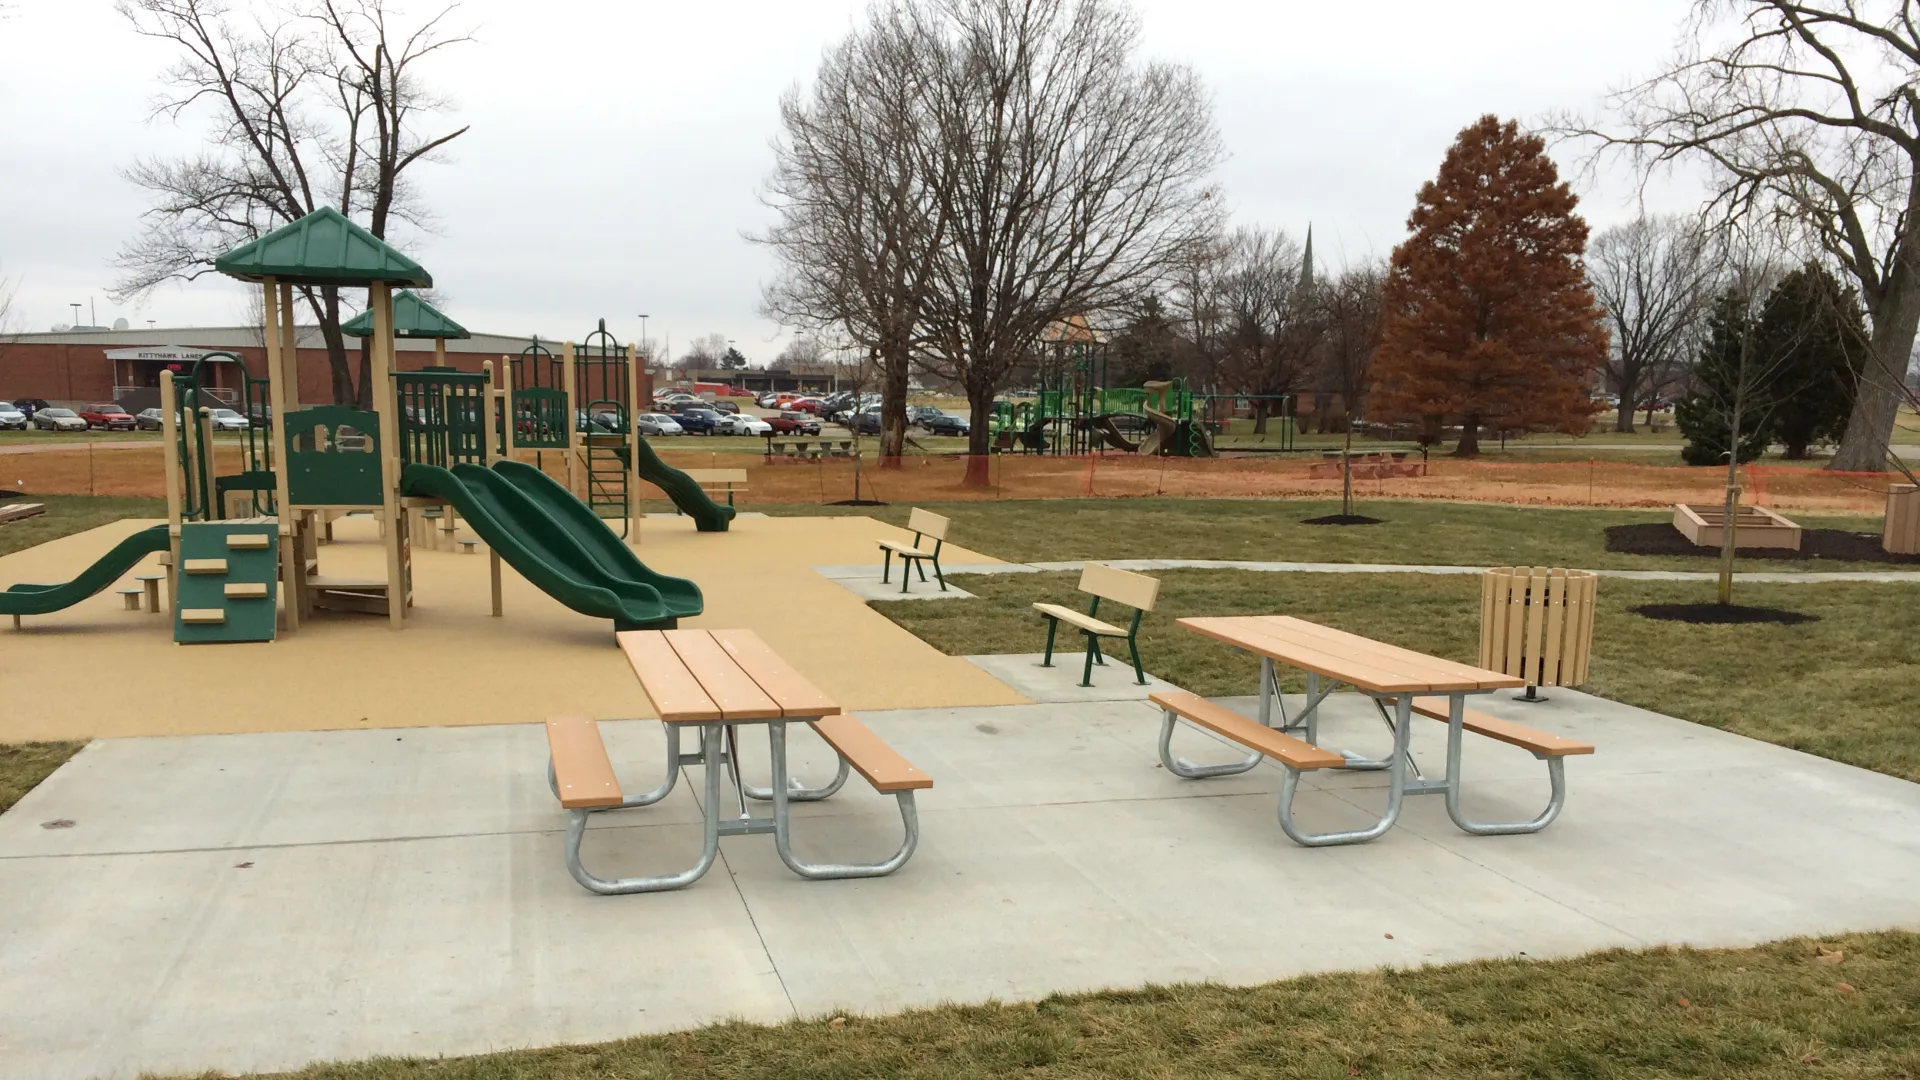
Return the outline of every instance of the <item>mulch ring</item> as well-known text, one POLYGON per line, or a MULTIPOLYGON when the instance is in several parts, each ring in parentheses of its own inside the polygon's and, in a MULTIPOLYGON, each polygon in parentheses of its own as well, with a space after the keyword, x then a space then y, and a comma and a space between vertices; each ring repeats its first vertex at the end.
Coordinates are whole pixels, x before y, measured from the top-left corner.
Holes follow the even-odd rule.
POLYGON ((1301 523, 1314 526, 1331 525, 1345 526, 1350 525, 1369 525, 1382 523, 1382 519, 1355 514, 1333 514, 1307 519, 1303 519, 1301 523))
MULTIPOLYGON (((1739 548, 1740 558, 1797 561, 1821 560, 1895 564, 1920 564, 1920 555, 1890 554, 1880 547, 1880 535, 1833 529, 1802 529, 1800 550, 1739 548)), ((1605 550, 1611 553, 1719 558, 1719 548, 1694 545, 1668 522, 1608 526, 1603 530, 1605 550)))
POLYGON ((1819 616, 1780 609, 1712 603, 1689 604, 1651 604, 1638 606, 1630 610, 1647 618, 1663 621, 1673 621, 1697 625, 1760 624, 1797 625, 1820 620, 1819 616))

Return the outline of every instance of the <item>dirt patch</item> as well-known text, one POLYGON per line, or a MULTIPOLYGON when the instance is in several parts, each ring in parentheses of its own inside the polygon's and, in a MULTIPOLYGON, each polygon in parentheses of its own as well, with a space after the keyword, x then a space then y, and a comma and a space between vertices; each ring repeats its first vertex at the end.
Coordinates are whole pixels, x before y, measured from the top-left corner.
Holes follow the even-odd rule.
MULTIPOLYGON (((1740 558, 1794 561, 1846 561, 1920 566, 1920 555, 1889 554, 1880 547, 1880 535, 1857 533, 1834 529, 1803 529, 1799 551, 1779 549, 1740 549, 1740 558)), ((1718 559, 1719 549, 1694 545, 1668 522, 1608 526, 1602 531, 1607 552, 1634 555, 1687 556, 1718 559)))
POLYGON ((1382 523, 1381 519, 1355 514, 1334 514, 1308 519, 1302 519, 1303 524, 1319 526, 1346 526, 1369 525, 1382 523))
POLYGON ((1711 603, 1693 604, 1654 604, 1638 606, 1630 610, 1651 619, 1701 625, 1768 624, 1795 625, 1818 621, 1820 616, 1780 609, 1711 603))

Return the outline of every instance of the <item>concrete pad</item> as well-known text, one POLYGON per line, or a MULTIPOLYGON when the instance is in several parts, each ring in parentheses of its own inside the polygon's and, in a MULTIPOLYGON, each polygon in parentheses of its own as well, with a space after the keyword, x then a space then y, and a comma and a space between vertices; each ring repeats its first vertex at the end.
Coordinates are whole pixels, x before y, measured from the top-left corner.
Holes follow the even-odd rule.
POLYGON ((868 574, 858 577, 840 577, 826 579, 846 589, 867 602, 881 602, 968 599, 976 598, 974 594, 964 591, 949 582, 943 591, 933 579, 924 584, 916 580, 910 582, 907 591, 902 590, 897 567, 892 581, 883 583, 880 579, 878 570, 871 570, 868 574))
POLYGON ((1095 664, 1091 674, 1091 687, 1079 685, 1086 664, 1083 639, 1066 643, 1068 647, 1055 650, 1052 666, 1043 667, 1044 653, 969 656, 965 658, 1035 702, 1052 703, 1103 701, 1143 701, 1152 693, 1179 689, 1148 672, 1146 685, 1138 683, 1123 643, 1118 655, 1108 655, 1106 664, 1095 664))

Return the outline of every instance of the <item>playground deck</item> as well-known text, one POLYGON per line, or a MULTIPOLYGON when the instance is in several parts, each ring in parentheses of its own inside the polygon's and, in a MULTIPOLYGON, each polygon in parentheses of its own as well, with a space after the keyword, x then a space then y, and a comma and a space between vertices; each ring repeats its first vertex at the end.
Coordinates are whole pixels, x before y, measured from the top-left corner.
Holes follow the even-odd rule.
MULTIPOLYGON (((414 613, 399 632, 372 616, 323 613, 274 643, 176 647, 166 617, 124 610, 111 589, 63 612, 26 618, 22 632, 1 627, 0 669, 9 683, 9 708, 0 723, 0 741, 159 735, 524 723, 539 720, 557 707, 602 716, 652 716, 613 640, 612 623, 577 615, 504 568, 505 617, 489 617, 488 557, 414 548, 414 613)), ((910 540, 911 534, 867 518, 741 518, 728 533, 696 534, 691 519, 650 519, 638 553, 653 569, 698 581, 706 597, 706 613, 685 626, 752 628, 850 710, 1019 704, 1026 700, 963 659, 944 656, 808 567, 875 561, 875 539, 910 540)), ((0 584, 67 581, 125 536, 154 522, 126 520, 0 558, 0 584)), ((335 522, 336 543, 319 549, 323 573, 380 577, 382 551, 372 519, 350 518, 335 522)), ((952 548, 954 562, 995 563, 987 556, 952 548)))

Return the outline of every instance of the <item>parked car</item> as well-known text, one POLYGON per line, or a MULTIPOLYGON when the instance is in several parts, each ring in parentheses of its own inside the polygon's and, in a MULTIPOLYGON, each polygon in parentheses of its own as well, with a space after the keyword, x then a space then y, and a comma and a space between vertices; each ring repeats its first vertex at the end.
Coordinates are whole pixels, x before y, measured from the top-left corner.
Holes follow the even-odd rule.
POLYGON ((635 423, 636 430, 640 435, 659 436, 671 436, 684 434, 684 428, 671 416, 659 413, 646 413, 637 417, 635 423))
POLYGON ((793 411, 785 411, 767 420, 772 432, 778 434, 795 434, 818 436, 821 432, 820 422, 805 414, 793 411))
POLYGON ((850 415, 845 422, 847 427, 855 434, 879 434, 882 428, 879 406, 873 406, 850 415))
POLYGON ((688 393, 676 391, 670 391, 656 396, 656 404, 662 407, 673 408, 685 405, 702 405, 702 399, 688 393))
POLYGON ((779 397, 778 392, 773 392, 769 391, 760 395, 755 399, 758 406, 762 408, 774 408, 779 397))
POLYGON ((25 412, 9 402, 0 400, 0 430, 26 430, 28 426, 28 418, 25 412))
POLYGON ((135 414, 136 428, 140 430, 150 430, 157 431, 162 429, 164 425, 164 420, 162 412, 158 407, 152 407, 135 414))
POLYGON ((212 429, 216 431, 246 431, 251 427, 247 418, 234 409, 228 408, 213 408, 208 414, 212 429))
POLYGON ((731 400, 717 400, 705 403, 705 407, 709 408, 721 414, 740 414, 740 406, 731 400))
POLYGON ((718 414, 714 433, 722 435, 738 435, 761 436, 772 433, 772 428, 765 421, 757 417, 738 414, 718 414))
POLYGON ((905 410, 908 426, 925 426, 927 421, 942 414, 942 410, 932 406, 918 405, 908 405, 905 410))
POLYGON ((90 430, 90 425, 71 409, 48 406, 35 409, 32 414, 32 423, 36 429, 51 431, 72 431, 85 432, 90 430))
POLYGON ((788 410, 818 415, 824 406, 823 400, 816 397, 801 397, 793 400, 783 408, 788 410))
POLYGON ((272 430, 272 407, 268 404, 260 403, 249 407, 248 418, 251 425, 266 430, 272 430))
POLYGON ((44 399, 30 398, 14 399, 13 404, 31 419, 37 410, 49 407, 49 402, 44 399))
POLYGON ((591 412, 590 421, 600 431, 612 433, 619 433, 625 431, 625 422, 620 412, 608 408, 591 412))
POLYGON ((131 431, 136 426, 134 417, 116 403, 106 402, 89 404, 79 411, 80 417, 87 422, 90 428, 131 431))
POLYGON ((719 421, 719 414, 703 407, 686 406, 673 412, 674 418, 688 434, 712 434, 719 421))
POLYGON ((929 434, 966 436, 970 433, 970 421, 966 418, 957 416, 935 409, 934 415, 921 421, 929 434))

